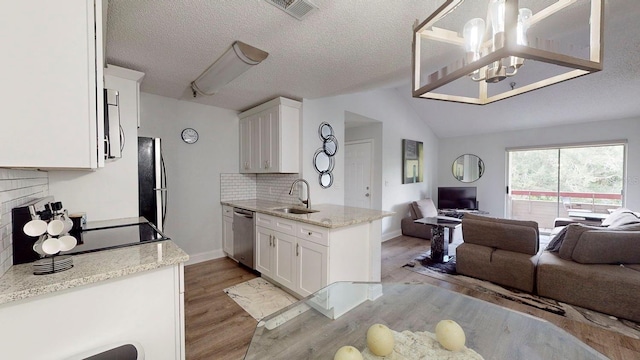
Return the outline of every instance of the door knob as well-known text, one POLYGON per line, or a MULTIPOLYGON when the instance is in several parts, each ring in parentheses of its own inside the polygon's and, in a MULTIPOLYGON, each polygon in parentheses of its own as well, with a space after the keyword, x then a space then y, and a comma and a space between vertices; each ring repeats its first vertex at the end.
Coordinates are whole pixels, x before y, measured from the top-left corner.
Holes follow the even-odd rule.
POLYGON ((365 197, 369 197, 370 195, 371 194, 367 193, 366 192, 365 197))

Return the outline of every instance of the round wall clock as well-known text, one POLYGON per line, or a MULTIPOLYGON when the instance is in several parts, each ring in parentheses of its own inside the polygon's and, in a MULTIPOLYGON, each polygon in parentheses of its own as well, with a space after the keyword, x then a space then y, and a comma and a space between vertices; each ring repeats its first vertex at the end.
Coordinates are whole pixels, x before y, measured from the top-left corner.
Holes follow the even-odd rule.
POLYGON ((183 141, 188 144, 191 144, 196 143, 199 137, 198 132, 194 129, 190 128, 186 128, 182 131, 181 136, 183 141))

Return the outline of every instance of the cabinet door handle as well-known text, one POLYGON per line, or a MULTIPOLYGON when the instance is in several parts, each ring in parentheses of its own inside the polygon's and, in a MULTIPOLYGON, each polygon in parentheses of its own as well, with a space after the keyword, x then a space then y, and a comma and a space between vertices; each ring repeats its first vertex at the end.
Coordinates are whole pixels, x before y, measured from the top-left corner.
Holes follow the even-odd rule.
POLYGON ((296 244, 296 256, 299 256, 299 244, 296 244))
POLYGON ((269 235, 269 245, 270 247, 273 246, 272 243, 272 235, 269 235))
POLYGON ((308 232, 308 235, 311 236, 312 234, 312 232, 308 232))

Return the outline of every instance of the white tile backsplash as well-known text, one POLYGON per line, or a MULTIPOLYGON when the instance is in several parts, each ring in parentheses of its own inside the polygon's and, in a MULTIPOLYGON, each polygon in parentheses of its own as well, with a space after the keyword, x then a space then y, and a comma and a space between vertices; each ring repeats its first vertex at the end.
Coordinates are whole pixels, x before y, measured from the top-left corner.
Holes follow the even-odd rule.
POLYGON ((294 180, 299 178, 299 174, 221 174, 220 188, 221 194, 221 201, 244 200, 255 199, 262 200, 275 201, 292 204, 301 204, 297 197, 299 192, 294 192, 293 197, 287 194, 294 180))
POLYGON ((11 210, 15 207, 23 205, 35 199, 47 196, 49 187, 48 180, 48 173, 34 170, 22 170, 6 169, 0 168, 0 212, 1 216, 0 223, 0 276, 6 272, 13 264, 12 251, 12 231, 11 210))
POLYGON ((237 174, 221 173, 220 178, 220 194, 221 201, 257 199, 256 190, 256 174, 237 174))
POLYGON ((299 193, 298 188, 294 192, 292 196, 288 194, 290 188, 293 181, 299 178, 299 174, 257 174, 257 199, 262 200, 274 201, 291 204, 300 204, 298 197, 299 193))

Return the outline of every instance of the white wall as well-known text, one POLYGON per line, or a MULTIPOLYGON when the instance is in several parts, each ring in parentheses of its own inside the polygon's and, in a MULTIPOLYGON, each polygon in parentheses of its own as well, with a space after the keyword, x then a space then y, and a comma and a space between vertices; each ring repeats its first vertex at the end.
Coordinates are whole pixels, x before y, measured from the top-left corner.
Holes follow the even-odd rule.
POLYGON ((311 198, 320 199, 324 203, 344 204, 344 151, 339 151, 336 155, 336 164, 334 186, 328 189, 323 189, 319 186, 312 160, 315 150, 320 147, 321 142, 317 134, 319 124, 324 121, 330 122, 339 141, 342 145, 345 140, 344 122, 346 111, 383 122, 383 154, 381 159, 376 159, 376 163, 382 167, 382 210, 395 211, 395 215, 382 219, 382 239, 388 239, 400 234, 400 220, 409 213, 407 205, 412 201, 430 196, 436 179, 438 148, 438 140, 431 130, 417 115, 407 103, 408 95, 391 89, 386 89, 312 100, 303 99, 303 122, 302 131, 304 140, 302 158, 302 176, 311 183, 311 198), (402 138, 424 142, 425 160, 425 181, 421 183, 402 185, 402 138))
POLYGON ((86 212, 88 221, 95 221, 138 216, 137 135, 137 81, 111 76, 105 74, 105 87, 119 91, 119 106, 121 125, 125 133, 126 140, 121 159, 106 162, 105 167, 94 171, 49 171, 49 186, 50 194, 54 196, 57 201, 61 201, 66 209, 71 213, 76 212, 86 212))
POLYGON ((567 144, 627 139, 628 143, 627 151, 626 196, 626 206, 633 209, 640 209, 640 162, 637 157, 640 152, 640 118, 628 119, 587 123, 509 132, 441 139, 439 150, 439 173, 437 186, 478 186, 478 199, 481 209, 488 211, 495 216, 506 216, 505 210, 506 166, 506 148, 512 147, 567 144), (451 173, 451 164, 460 154, 471 153, 479 156, 485 162, 485 172, 482 178, 472 184, 464 184, 454 179, 451 173))
POLYGON ((221 235, 220 173, 238 173, 239 155, 239 128, 237 112, 233 111, 149 94, 141 93, 141 126, 139 130, 140 136, 161 138, 167 173, 168 205, 165 231, 170 238, 191 256, 190 263, 223 256, 221 235), (195 128, 199 134, 199 140, 194 144, 186 144, 181 139, 181 131, 187 127, 195 128))

